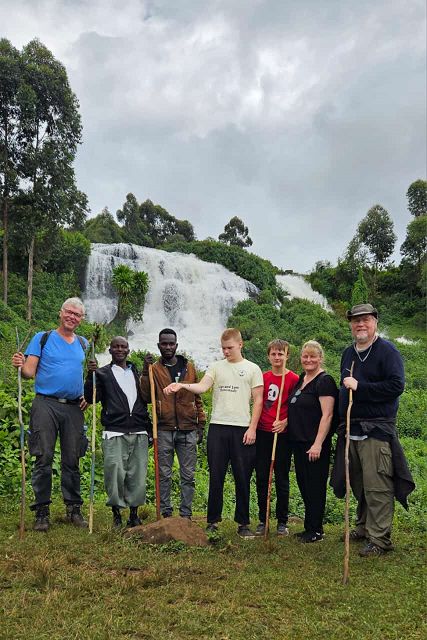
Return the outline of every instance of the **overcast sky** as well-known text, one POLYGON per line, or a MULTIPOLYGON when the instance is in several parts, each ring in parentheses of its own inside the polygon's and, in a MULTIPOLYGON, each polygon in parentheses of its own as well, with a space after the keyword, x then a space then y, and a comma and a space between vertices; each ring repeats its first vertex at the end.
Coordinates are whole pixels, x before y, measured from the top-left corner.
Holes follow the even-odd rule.
POLYGON ((373 204, 381 203, 393 217, 400 247, 410 218, 406 208, 406 191, 411 182, 426 175, 425 0, 0 0, 0 32, 19 48, 37 36, 66 67, 70 83, 79 100, 84 130, 76 162, 77 185, 88 195, 92 216, 107 206, 114 214, 130 191, 141 201, 149 198, 177 217, 190 220, 198 238, 217 237, 232 216, 242 217, 254 242, 252 250, 280 267, 308 272, 319 259, 335 260, 343 253, 359 222, 373 204))

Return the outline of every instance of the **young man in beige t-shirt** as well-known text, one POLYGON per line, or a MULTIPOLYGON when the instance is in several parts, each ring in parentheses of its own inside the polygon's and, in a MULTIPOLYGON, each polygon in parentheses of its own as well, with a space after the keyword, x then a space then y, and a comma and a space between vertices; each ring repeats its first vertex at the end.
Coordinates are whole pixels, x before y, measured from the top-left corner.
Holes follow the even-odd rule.
POLYGON ((165 394, 174 393, 184 387, 197 395, 203 393, 213 386, 213 407, 207 442, 207 451, 210 476, 207 521, 207 532, 217 531, 217 523, 222 520, 223 491, 226 472, 230 462, 234 478, 236 497, 235 520, 238 524, 238 534, 245 539, 255 536, 249 527, 249 513, 250 479, 254 467, 256 430, 262 409, 263 393, 263 378, 261 370, 257 365, 243 358, 241 351, 243 346, 240 330, 230 328, 224 331, 221 337, 221 346, 225 359, 211 364, 200 383, 173 383, 164 389, 165 394), (250 411, 250 403, 253 399, 252 417, 250 411))

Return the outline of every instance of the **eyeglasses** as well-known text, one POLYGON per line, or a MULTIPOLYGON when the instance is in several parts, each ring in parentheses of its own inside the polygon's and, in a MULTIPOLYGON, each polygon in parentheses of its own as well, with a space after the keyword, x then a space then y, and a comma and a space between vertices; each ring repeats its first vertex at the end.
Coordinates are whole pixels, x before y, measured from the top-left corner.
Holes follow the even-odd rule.
POLYGON ((291 404, 296 403, 297 399, 301 394, 302 392, 301 390, 297 390, 294 395, 290 401, 291 404))
POLYGON ((82 319, 84 314, 67 309, 66 310, 65 308, 61 310, 66 314, 71 316, 77 319, 82 319))

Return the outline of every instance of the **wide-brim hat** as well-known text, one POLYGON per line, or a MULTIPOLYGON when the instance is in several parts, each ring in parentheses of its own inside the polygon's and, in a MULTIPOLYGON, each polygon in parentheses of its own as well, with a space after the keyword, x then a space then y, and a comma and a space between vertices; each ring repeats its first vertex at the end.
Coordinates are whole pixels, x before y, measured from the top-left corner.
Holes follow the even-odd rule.
POLYGON ((347 311, 347 319, 350 320, 355 317, 363 315, 372 315, 376 318, 378 318, 378 313, 377 309, 372 306, 371 304, 367 303, 359 304, 352 306, 351 310, 347 311))

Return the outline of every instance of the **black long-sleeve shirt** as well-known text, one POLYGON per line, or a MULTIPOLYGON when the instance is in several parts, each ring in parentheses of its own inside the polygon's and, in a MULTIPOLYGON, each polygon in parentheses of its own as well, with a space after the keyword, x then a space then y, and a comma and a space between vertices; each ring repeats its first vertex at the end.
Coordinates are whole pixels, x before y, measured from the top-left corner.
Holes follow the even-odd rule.
MULTIPOLYGON (((341 361, 341 384, 339 394, 339 412, 341 420, 345 420, 350 392, 342 384, 343 378, 350 376, 351 363, 354 361, 353 376, 358 382, 357 390, 353 392, 353 403, 351 411, 351 434, 360 435, 360 421, 384 419, 389 420, 395 420, 399 403, 399 397, 404 389, 404 370, 402 358, 396 347, 390 342, 379 336, 372 345, 371 351, 359 352, 360 358, 358 356, 353 345, 344 350, 341 361)), ((376 438, 376 433, 371 435, 376 438)))

